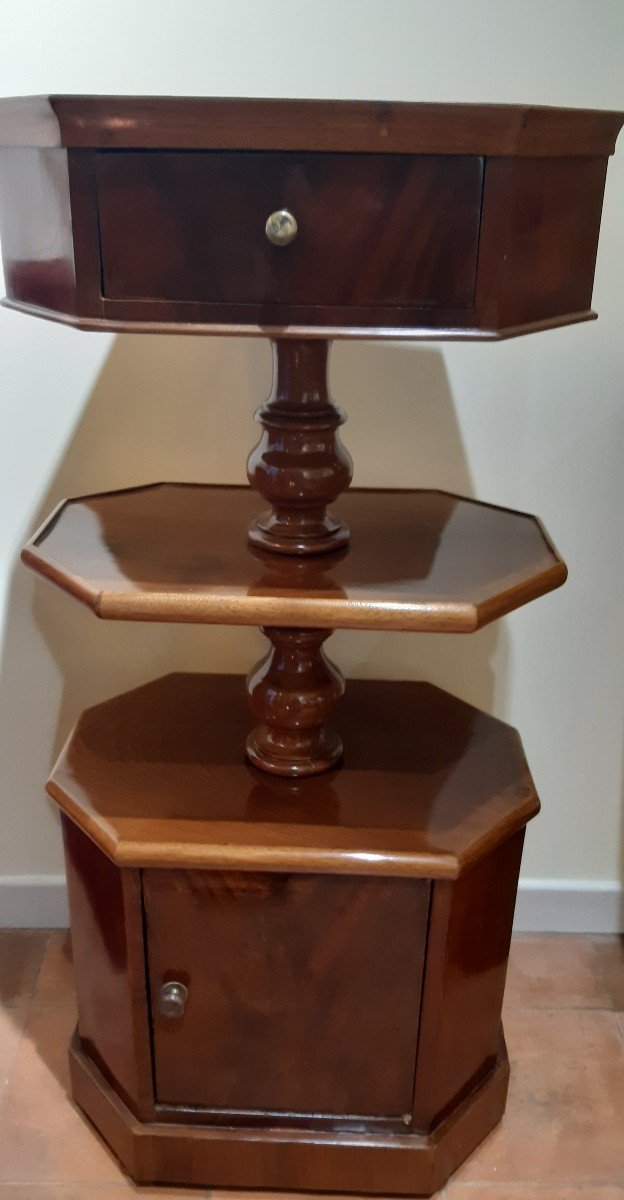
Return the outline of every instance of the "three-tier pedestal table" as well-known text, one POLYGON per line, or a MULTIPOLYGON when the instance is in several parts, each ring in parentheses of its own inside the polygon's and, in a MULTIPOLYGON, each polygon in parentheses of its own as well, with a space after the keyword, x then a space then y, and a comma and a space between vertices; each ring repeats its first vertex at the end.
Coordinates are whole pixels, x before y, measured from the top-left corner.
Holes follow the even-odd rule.
MULTIPOLYGON (((327 389, 327 358, 331 338, 502 338, 589 319, 606 165, 622 121, 621 114, 531 107, 59 96, 0 102, 0 220, 9 307, 91 330, 264 335, 274 346, 274 390, 257 413, 262 435, 248 462, 249 488, 163 482, 66 500, 22 552, 27 564, 105 619, 261 625, 269 651, 248 677, 174 673, 84 712, 47 784, 63 815, 79 1016, 71 1054, 73 1096, 138 1182, 413 1195, 432 1193, 502 1117, 509 1077, 500 1013, 524 828, 539 806, 518 736, 512 728, 426 683, 356 681, 348 685, 323 650, 332 629, 469 632, 564 583, 565 567, 537 518, 435 490, 348 490, 353 466, 337 432, 344 418, 327 389)), ((380 396, 379 455, 385 454, 380 396)))

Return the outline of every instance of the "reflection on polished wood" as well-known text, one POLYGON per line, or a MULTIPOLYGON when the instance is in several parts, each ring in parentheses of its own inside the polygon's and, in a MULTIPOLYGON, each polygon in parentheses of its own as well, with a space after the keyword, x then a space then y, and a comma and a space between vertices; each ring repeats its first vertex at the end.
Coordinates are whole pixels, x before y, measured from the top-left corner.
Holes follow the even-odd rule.
POLYGON ((247 764, 242 750, 249 722, 242 681, 238 676, 171 675, 85 711, 51 775, 48 790, 61 807, 112 859, 124 866, 163 866, 455 878, 525 824, 538 811, 538 802, 516 730, 426 683, 352 681, 334 721, 346 748, 343 768, 304 779, 275 778, 247 764))
POLYGON ((328 512, 328 506, 350 485, 354 465, 337 432, 345 417, 330 396, 327 375, 329 344, 321 340, 297 340, 279 339, 273 343, 273 385, 270 397, 257 411, 256 418, 263 427, 262 437, 249 456, 247 468, 249 482, 272 506, 269 511, 254 519, 249 532, 250 541, 261 548, 282 554, 307 555, 333 551, 349 540, 348 526, 328 512))
POLYGON ((191 484, 160 484, 66 501, 62 504, 23 551, 23 561, 92 608, 101 618, 208 623, 469 632, 564 583, 565 566, 535 517, 436 491, 350 490, 337 501, 336 510, 352 531, 350 549, 303 559, 263 552, 247 543, 244 533, 257 511, 258 499, 251 489, 191 484))
POLYGON ((0 157, 3 248, 9 307, 91 329, 308 337, 499 338, 594 318, 591 299, 607 159, 622 123, 622 113, 515 105, 478 105, 176 97, 50 96, 0 100, 0 157), (271 247, 263 233, 267 216, 283 204, 293 209, 301 231, 290 247, 271 247), (36 221, 41 238, 33 243, 33 195, 48 194, 50 166, 69 182, 36 221), (31 162, 28 184, 18 166, 26 154, 31 162))

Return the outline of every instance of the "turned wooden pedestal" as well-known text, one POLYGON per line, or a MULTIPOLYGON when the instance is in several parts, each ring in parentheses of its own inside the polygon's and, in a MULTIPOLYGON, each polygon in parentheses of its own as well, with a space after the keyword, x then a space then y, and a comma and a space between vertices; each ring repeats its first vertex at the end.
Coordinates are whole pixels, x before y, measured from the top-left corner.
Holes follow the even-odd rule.
MULTIPOLYGON (((71 499, 61 503, 22 552, 25 563, 106 619, 258 625, 267 636, 267 654, 248 676, 170 675, 84 712, 52 773, 48 788, 63 813, 79 1022, 71 1051, 73 1096, 137 1182, 411 1196, 433 1193, 501 1118, 509 1068, 501 1025, 503 991, 524 828, 539 807, 518 736, 509 726, 424 683, 346 682, 325 649, 333 629, 468 633, 563 584, 567 569, 536 517, 432 489, 350 489, 353 463, 338 434, 345 418, 330 394, 327 359, 333 337, 502 338, 593 318, 591 295, 607 160, 622 122, 621 114, 526 107, 59 96, 0 101, 0 214, 8 306, 86 329, 168 333, 249 334, 272 340, 273 390, 256 414, 262 433, 247 462, 250 487, 163 483, 71 499)), ((374 435, 384 462, 384 396, 374 435)))

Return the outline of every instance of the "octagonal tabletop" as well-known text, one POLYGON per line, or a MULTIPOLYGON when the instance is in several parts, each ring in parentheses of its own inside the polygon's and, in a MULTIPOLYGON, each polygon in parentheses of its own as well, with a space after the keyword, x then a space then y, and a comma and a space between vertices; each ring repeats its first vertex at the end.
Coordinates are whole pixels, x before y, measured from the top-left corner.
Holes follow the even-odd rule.
POLYGON ((352 530, 350 546, 341 551, 299 559, 257 550, 248 543, 245 531, 263 503, 249 488, 163 483, 65 501, 23 551, 24 562, 87 604, 102 618, 205 623, 449 631, 471 631, 565 582, 565 566, 535 517, 437 491, 351 490, 334 506, 352 530))
POLYGON ((302 779, 277 778, 256 769, 244 757, 244 743, 251 721, 242 677, 174 673, 84 711, 51 776, 47 789, 63 810, 120 866, 200 868, 390 875, 454 879, 521 828, 540 808, 517 731, 428 683, 352 680, 332 722, 344 739, 344 764, 323 774, 302 779))

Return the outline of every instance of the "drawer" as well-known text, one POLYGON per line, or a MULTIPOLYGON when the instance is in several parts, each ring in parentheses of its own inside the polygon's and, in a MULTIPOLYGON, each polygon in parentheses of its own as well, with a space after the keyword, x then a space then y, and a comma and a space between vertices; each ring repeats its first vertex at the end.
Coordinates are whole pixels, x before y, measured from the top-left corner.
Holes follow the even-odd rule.
POLYGON ((152 151, 100 151, 95 155, 104 297, 112 301, 137 300, 243 305, 443 307, 457 309, 471 306, 474 294, 484 160, 476 156, 186 151, 152 151), (271 212, 287 207, 296 217, 299 232, 289 245, 271 245, 264 228, 271 212))
POLYGON ((429 891, 429 884, 423 880, 197 871, 151 870, 144 872, 144 886, 156 1088, 159 1104, 208 1108, 223 1112, 306 1113, 343 1117, 354 1114, 394 1117, 400 1124, 403 1113, 411 1113, 429 891), (162 1016, 158 1010, 161 987, 175 979, 189 990, 183 1016, 162 1016))

